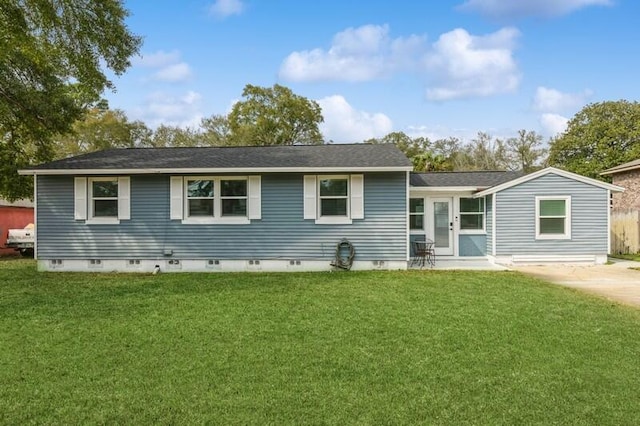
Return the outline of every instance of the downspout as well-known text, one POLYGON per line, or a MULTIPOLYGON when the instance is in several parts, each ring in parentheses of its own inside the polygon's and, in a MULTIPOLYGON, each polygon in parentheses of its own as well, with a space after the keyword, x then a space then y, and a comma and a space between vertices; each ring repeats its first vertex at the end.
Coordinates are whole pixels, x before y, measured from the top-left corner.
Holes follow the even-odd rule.
POLYGON ((607 212, 607 255, 611 254, 611 189, 607 190, 607 198, 606 202, 607 212))
POLYGON ((410 171, 406 171, 406 190, 405 209, 406 219, 405 217, 406 223, 406 246, 405 250, 406 254, 406 262, 410 262, 410 216, 409 212, 410 204, 410 171))
POLYGON ((496 247, 496 241, 497 229, 496 216, 497 218, 496 211, 496 204, 497 192, 493 194, 492 199, 492 224, 493 222, 492 231, 492 256, 495 258, 497 252, 496 247))
POLYGON ((34 199, 33 197, 34 203, 34 258, 36 261, 38 257, 37 253, 38 243, 38 227, 37 222, 38 224, 37 215, 38 210, 37 203, 38 205, 37 194, 37 182, 38 176, 34 171, 34 199))

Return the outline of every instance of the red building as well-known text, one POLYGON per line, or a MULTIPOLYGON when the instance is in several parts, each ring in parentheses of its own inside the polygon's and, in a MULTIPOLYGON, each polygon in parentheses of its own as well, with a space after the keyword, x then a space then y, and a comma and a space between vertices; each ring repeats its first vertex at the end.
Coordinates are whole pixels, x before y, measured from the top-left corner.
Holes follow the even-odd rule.
POLYGON ((9 229, 19 228, 23 228, 29 224, 34 222, 34 213, 33 202, 26 200, 19 200, 14 202, 10 202, 0 198, 0 256, 5 255, 16 254, 16 251, 12 249, 4 248, 6 243, 9 229))

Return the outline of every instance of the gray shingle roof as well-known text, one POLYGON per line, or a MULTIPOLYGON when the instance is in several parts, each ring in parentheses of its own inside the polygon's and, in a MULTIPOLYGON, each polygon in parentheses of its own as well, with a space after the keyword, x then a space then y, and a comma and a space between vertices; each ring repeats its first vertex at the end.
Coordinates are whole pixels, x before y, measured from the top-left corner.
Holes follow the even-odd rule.
POLYGON ((611 168, 606 170, 601 173, 601 175, 606 175, 618 173, 620 172, 634 170, 640 168, 640 159, 637 159, 611 168))
POLYGON ((411 186, 422 187, 471 187, 488 188, 517 178, 523 175, 522 172, 506 171, 457 171, 455 172, 437 172, 415 173, 411 174, 410 182, 411 186))
POLYGON ((71 170, 166 169, 198 169, 237 168, 241 169, 260 168, 386 168, 402 168, 411 167, 411 163, 407 158, 394 144, 336 144, 333 145, 237 147, 201 147, 179 148, 138 148, 112 149, 90 153, 47 163, 32 167, 27 170, 71 170))

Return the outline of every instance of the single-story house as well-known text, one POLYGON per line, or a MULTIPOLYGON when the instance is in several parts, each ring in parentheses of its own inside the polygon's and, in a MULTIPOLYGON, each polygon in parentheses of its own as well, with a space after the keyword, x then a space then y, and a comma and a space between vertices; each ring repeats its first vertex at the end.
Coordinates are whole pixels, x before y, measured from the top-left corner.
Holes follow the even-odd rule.
POLYGON ((21 229, 34 222, 34 206, 33 202, 27 199, 12 201, 0 198, 0 255, 11 255, 16 254, 15 248, 4 248, 7 241, 8 233, 8 229, 21 229))
POLYGON ((147 271, 331 270, 338 243, 346 238, 355 250, 352 269, 406 269, 411 255, 411 239, 433 238, 438 258, 485 259, 502 263, 527 262, 605 262, 608 251, 609 194, 622 188, 550 167, 525 176, 504 172, 411 173, 411 162, 393 145, 371 144, 305 146, 111 149, 47 163, 20 171, 35 176, 36 232, 36 255, 40 270, 147 271))
POLYGON ((612 200, 612 219, 611 223, 612 243, 612 251, 615 253, 636 253, 640 252, 640 158, 606 170, 600 174, 604 176, 610 176, 614 185, 625 187, 625 192, 614 193, 612 200))

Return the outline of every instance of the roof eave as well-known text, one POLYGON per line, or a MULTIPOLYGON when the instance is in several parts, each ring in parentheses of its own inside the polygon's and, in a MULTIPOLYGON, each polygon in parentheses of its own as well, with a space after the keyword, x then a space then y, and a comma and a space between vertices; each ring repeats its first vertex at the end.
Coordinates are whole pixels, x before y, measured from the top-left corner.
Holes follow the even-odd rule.
POLYGON ((614 168, 606 170, 600 173, 601 176, 611 175, 623 172, 630 171, 638 169, 640 169, 640 165, 633 165, 635 166, 631 166, 620 168, 614 168))
POLYGON ((366 172, 389 172, 400 171, 404 172, 413 170, 413 166, 382 166, 380 167, 297 167, 239 168, 230 167, 226 168, 146 168, 142 169, 138 168, 126 169, 22 169, 17 172, 21 175, 126 175, 149 174, 210 174, 233 173, 343 173, 366 172))
POLYGON ((474 192, 485 188, 487 187, 469 186, 422 186, 410 185, 410 190, 416 191, 439 192, 474 192))

